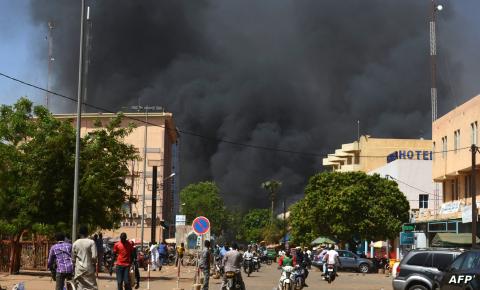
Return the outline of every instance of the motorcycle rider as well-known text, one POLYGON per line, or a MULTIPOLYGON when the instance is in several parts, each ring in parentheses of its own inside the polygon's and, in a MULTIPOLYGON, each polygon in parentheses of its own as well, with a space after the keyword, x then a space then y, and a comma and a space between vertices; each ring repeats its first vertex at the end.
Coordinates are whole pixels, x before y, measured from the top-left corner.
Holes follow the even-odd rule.
POLYGON ((339 255, 337 251, 336 252, 333 246, 331 246, 330 249, 325 256, 324 259, 326 259, 327 265, 333 265, 335 275, 338 276, 337 271, 337 265, 341 267, 341 263, 339 259, 339 255))
POLYGON ((246 252, 244 252, 243 257, 243 258, 244 264, 248 258, 249 260, 250 258, 250 272, 253 272, 253 261, 254 253, 252 251, 252 247, 249 245, 246 252))
MULTIPOLYGON (((238 250, 238 245, 234 242, 232 245, 231 250, 225 253, 222 262, 224 268, 224 272, 226 273, 231 271, 236 273, 237 280, 241 285, 241 290, 245 290, 245 285, 242 278, 241 272, 242 260, 242 256, 240 252, 238 250)), ((225 288, 227 281, 226 275, 225 274, 222 281, 221 290, 225 289, 225 288)))

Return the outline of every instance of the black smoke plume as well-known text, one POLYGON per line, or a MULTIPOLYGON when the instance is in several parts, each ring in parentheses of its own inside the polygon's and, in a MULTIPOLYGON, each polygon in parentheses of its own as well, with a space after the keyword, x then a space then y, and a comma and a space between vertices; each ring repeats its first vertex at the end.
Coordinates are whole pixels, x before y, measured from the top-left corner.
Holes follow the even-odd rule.
MULTIPOLYGON (((342 143, 351 142, 357 138, 357 119, 361 122, 361 132, 378 137, 431 138, 429 44, 428 26, 430 1, 359 0, 301 0, 244 0, 240 1, 204 0, 101 0, 90 2, 92 23, 90 61, 88 83, 88 103, 114 110, 137 103, 164 106, 173 113, 180 128, 216 138, 224 138, 250 144, 322 154, 330 153, 342 143)), ((308 177, 322 169, 320 157, 271 152, 214 142, 192 136, 181 135, 181 185, 208 179, 215 179, 230 205, 241 204, 245 207, 268 205, 267 195, 260 189, 260 182, 273 178, 283 181, 281 195, 292 200, 300 196, 308 177)), ((56 88, 75 97, 77 75, 80 1, 54 0, 44 1, 31 1, 33 20, 41 26, 49 20, 55 20, 56 88)), ((440 114, 450 108, 452 103, 445 79, 439 78, 439 98, 440 114)), ((452 62, 449 80, 461 90, 462 66, 452 62)), ((441 25, 447 26, 456 16, 454 4, 443 12, 441 25)), ((446 49, 438 53, 448 60, 451 52, 446 49)))

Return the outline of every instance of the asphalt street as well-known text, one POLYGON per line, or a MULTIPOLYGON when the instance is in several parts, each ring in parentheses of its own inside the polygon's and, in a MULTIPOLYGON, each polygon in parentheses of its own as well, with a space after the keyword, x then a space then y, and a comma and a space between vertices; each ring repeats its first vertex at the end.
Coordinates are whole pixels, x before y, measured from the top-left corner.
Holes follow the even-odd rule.
MULTIPOLYGON (((391 282, 392 278, 382 274, 362 274, 351 272, 340 272, 338 277, 331 285, 321 279, 321 274, 318 270, 312 269, 307 280, 309 287, 304 290, 315 289, 350 290, 350 289, 369 290, 392 289, 391 282)), ((0 275, 0 285, 10 290, 15 283, 24 282, 26 290, 44 290, 55 289, 55 284, 48 275, 48 272, 23 272, 22 275, 0 275)), ((275 290, 281 273, 274 264, 270 266, 263 266, 259 272, 255 272, 249 277, 243 275, 247 290, 275 290)), ((151 272, 150 282, 148 282, 147 272, 141 271, 142 281, 140 289, 165 290, 175 289, 177 284, 176 273, 176 268, 172 267, 164 267, 162 271, 151 272)), ((180 288, 186 290, 192 289, 193 279, 195 271, 193 267, 182 268, 179 284, 180 288)), ((99 290, 110 289, 116 289, 115 275, 111 277, 103 272, 98 279, 99 290)), ((220 279, 210 279, 210 290, 220 290, 220 279)))

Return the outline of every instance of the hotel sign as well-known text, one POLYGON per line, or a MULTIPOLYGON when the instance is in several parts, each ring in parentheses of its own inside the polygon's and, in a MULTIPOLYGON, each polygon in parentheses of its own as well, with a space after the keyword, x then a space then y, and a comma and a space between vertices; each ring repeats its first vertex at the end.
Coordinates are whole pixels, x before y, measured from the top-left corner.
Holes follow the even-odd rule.
POLYGON ((433 160, 432 151, 420 150, 399 150, 392 153, 387 156, 387 163, 389 163, 393 161, 398 159, 419 160, 433 160))

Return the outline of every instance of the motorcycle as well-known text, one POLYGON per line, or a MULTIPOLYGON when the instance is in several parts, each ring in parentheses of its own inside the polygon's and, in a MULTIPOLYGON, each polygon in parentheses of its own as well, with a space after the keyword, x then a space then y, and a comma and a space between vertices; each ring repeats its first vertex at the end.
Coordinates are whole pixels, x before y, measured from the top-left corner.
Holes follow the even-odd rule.
POLYGON ((297 265, 292 273, 292 276, 291 276, 293 283, 294 287, 292 287, 296 290, 300 290, 304 287, 305 283, 306 276, 305 269, 301 266, 297 265))
POLYGON ((336 275, 335 270, 335 266, 331 264, 328 264, 327 266, 327 270, 325 274, 325 279, 329 284, 335 280, 336 275))
POLYGON ((279 290, 293 290, 292 275, 293 270, 294 272, 294 268, 291 266, 286 266, 282 268, 282 274, 279 282, 278 289, 279 290))
POLYGON ((247 257, 247 259, 246 257, 243 264, 244 270, 244 271, 248 276, 248 278, 253 271, 254 267, 254 265, 251 257, 247 257))
POLYGON ((244 290, 240 281, 239 276, 240 273, 238 273, 231 271, 227 271, 225 274, 226 280, 226 284, 222 290, 236 290, 236 289, 240 290, 244 290))
POLYGON ((137 260, 139 267, 139 268, 143 268, 145 272, 146 271, 148 270, 148 266, 150 263, 150 258, 148 253, 141 251, 140 250, 137 254, 137 260))
POLYGON ((259 258, 256 256, 254 256, 253 259, 253 266, 254 270, 256 270, 258 272, 260 270, 261 266, 259 258))
POLYGON ((222 265, 222 257, 219 255, 215 257, 214 277, 215 279, 219 279, 220 277, 224 275, 224 268, 222 265))

